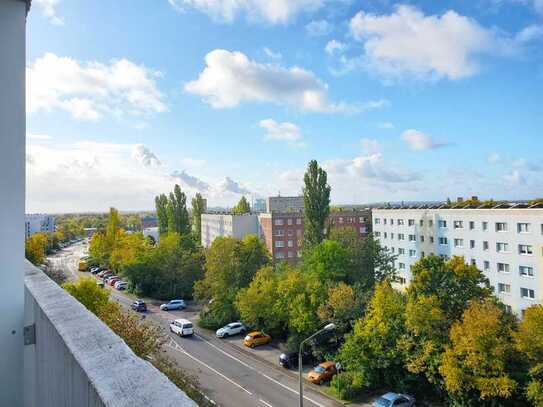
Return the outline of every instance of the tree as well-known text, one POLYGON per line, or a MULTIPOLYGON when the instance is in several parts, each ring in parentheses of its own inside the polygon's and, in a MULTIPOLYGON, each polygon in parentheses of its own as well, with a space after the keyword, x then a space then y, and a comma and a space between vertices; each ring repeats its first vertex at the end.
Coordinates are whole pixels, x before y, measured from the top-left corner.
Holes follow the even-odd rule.
POLYGON ((445 387, 453 401, 461 405, 503 405, 504 401, 511 398, 518 384, 512 379, 510 369, 515 356, 512 338, 513 328, 511 321, 506 318, 502 310, 491 299, 481 302, 475 301, 470 304, 463 314, 462 320, 453 324, 450 333, 451 345, 446 347, 442 360, 440 371, 444 379, 445 387))
POLYGON ((192 200, 192 213, 193 221, 192 223, 196 241, 199 243, 201 242, 201 216, 205 210, 205 201, 200 193, 196 193, 195 197, 192 200))
POLYGON ((156 212, 158 220, 158 226, 159 234, 162 235, 168 231, 168 215, 167 211, 168 199, 165 194, 161 194, 155 197, 155 202, 156 212))
POLYGON ((47 235, 44 233, 36 233, 31 236, 25 241, 25 256, 29 261, 35 265, 42 265, 45 259, 45 254, 47 242, 47 235))
POLYGON ((335 332, 340 335, 344 334, 351 330, 354 322, 362 316, 363 308, 358 299, 355 290, 350 286, 342 282, 337 285, 328 288, 327 297, 327 301, 318 308, 318 316, 323 323, 333 322, 336 326, 335 332))
POLYGON ((242 196, 242 197, 237 204, 231 211, 235 214, 242 215, 240 214, 250 213, 251 209, 249 204, 245 196, 242 196))
POLYGON ((323 169, 319 167, 316 160, 309 161, 307 170, 304 176, 304 186, 303 190, 304 204, 304 239, 307 246, 310 247, 321 242, 324 238, 324 230, 326 221, 330 211, 330 195, 331 189, 327 182, 327 174, 323 169))
POLYGON ((543 305, 535 305, 526 309, 522 320, 514 336, 516 348, 525 356, 528 362, 530 380, 526 388, 526 396, 532 402, 534 406, 543 407, 543 305))
POLYGON ((343 363, 346 369, 353 372, 359 385, 368 388, 396 387, 401 389, 408 375, 403 365, 402 354, 398 347, 398 343, 405 329, 405 295, 393 289, 388 281, 377 284, 377 285, 365 316, 356 322, 353 333, 347 336, 345 342, 340 351, 339 358, 343 363))
POLYGON ((315 273, 323 281, 333 281, 337 282, 345 280, 351 266, 350 252, 336 241, 332 240, 325 240, 306 250, 303 260, 303 270, 310 273, 315 273))
POLYGON ((98 286, 95 279, 88 277, 79 279, 75 282, 71 282, 63 284, 63 288, 81 303, 90 311, 95 314, 99 313, 101 308, 107 305, 109 301, 109 291, 98 286))
POLYGON ((189 217, 186 205, 186 196, 184 192, 182 192, 180 187, 177 183, 174 187, 174 191, 170 193, 166 209, 168 222, 168 232, 173 232, 181 234, 187 234, 190 232, 189 217))

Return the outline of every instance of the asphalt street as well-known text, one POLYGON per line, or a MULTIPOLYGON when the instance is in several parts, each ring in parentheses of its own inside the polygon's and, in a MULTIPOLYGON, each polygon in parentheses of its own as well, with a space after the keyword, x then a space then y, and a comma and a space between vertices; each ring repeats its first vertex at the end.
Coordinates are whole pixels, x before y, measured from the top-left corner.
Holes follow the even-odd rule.
MULTIPOLYGON (((181 338, 170 333, 165 350, 176 362, 181 369, 197 377, 204 393, 218 405, 226 407, 255 406, 280 407, 297 407, 299 400, 297 380, 279 369, 225 344, 221 340, 204 333, 197 328, 194 337, 181 338)), ((86 245, 78 244, 61 251, 49 258, 51 266, 62 270, 69 279, 76 279, 82 275, 89 274, 77 272, 77 265, 80 257, 86 254, 86 245)), ((161 311, 157 305, 149 305, 149 310, 145 315, 146 319, 168 330, 169 320, 194 317, 194 311, 161 311)), ((341 404, 307 387, 304 391, 304 407, 326 407, 341 406, 341 404)), ((111 288, 111 297, 128 308, 132 301, 132 297, 111 288)))

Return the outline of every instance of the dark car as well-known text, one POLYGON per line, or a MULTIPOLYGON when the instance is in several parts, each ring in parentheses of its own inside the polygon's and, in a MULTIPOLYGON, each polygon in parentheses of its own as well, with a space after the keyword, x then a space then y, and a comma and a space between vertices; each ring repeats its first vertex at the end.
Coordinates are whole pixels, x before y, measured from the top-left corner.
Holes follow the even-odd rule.
MULTIPOLYGON (((294 368, 298 366, 298 352, 284 352, 279 357, 279 363, 281 367, 288 368, 294 368)), ((302 355, 302 363, 307 363, 313 360, 312 354, 305 351, 302 355)))
POLYGON ((137 300, 132 303, 131 307, 134 311, 141 312, 146 312, 147 310, 147 308, 146 303, 142 300, 137 300))

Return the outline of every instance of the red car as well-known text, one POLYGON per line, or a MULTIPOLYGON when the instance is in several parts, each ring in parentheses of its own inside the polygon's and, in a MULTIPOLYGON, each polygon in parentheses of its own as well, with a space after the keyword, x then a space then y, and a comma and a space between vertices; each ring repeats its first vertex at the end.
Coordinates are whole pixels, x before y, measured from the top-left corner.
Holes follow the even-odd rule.
POLYGON ((110 278, 107 282, 108 285, 113 286, 115 283, 116 282, 120 280, 120 278, 118 277, 112 277, 114 278, 110 278))

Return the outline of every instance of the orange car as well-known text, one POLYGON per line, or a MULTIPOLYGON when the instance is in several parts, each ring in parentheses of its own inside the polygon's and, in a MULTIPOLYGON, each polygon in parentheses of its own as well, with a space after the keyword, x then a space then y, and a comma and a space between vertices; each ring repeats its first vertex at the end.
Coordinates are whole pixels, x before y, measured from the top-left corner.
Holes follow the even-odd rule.
POLYGON ((244 338, 244 345, 253 348, 256 346, 263 345, 267 344, 271 342, 271 336, 268 335, 263 332, 259 331, 255 331, 250 333, 244 338))
POLYGON ((337 373, 335 363, 331 361, 327 361, 322 363, 315 367, 312 371, 308 373, 308 380, 316 384, 322 384, 325 382, 330 381, 333 376, 337 373))

